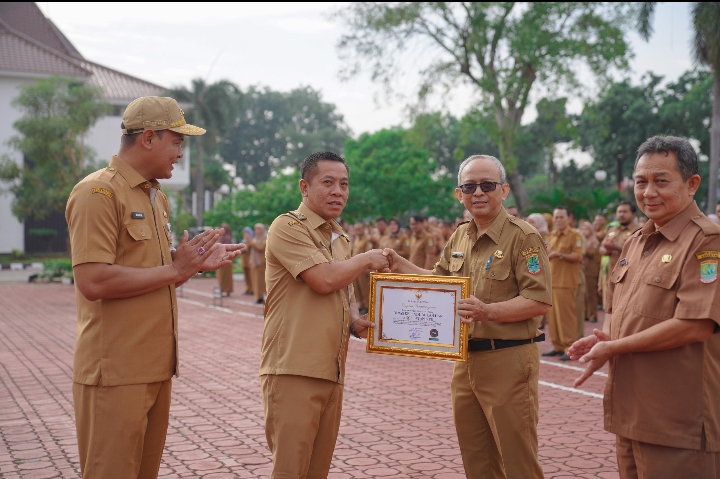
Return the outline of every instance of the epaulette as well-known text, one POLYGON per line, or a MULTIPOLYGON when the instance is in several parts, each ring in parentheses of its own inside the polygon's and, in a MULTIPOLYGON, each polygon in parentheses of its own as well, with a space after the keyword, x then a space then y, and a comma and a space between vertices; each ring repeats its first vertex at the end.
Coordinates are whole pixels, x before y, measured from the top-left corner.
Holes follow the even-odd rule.
POLYGON ((698 225, 702 230, 705 236, 712 236, 720 234, 720 226, 716 224, 706 216, 702 214, 692 216, 692 221, 698 225))
POLYGON ((351 242, 351 241, 348 235, 346 234, 348 233, 343 232, 341 236, 349 243, 351 242))
POLYGON ((287 213, 293 216, 299 220, 304 220, 308 218, 297 210, 292 210, 287 213))
POLYGON ((112 179, 117 173, 117 169, 118 168, 109 166, 109 167, 104 168, 98 178, 99 180, 106 181, 112 179))
POLYGON ((538 233, 536 229, 531 225, 525 221, 514 216, 510 216, 508 220, 521 229, 525 234, 538 233))

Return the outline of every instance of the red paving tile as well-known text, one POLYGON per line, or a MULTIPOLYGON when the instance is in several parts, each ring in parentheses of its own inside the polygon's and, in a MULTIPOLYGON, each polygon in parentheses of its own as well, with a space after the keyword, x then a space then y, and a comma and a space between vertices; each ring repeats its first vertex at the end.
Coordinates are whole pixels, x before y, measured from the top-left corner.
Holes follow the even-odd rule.
MULTIPOLYGON (((185 286, 180 302, 180 341, 181 377, 174 379, 170 426, 160 473, 162 478, 199 477, 210 479, 268 477, 272 461, 265 442, 259 379, 257 375, 262 327, 262 308, 242 294, 224 298, 222 307, 210 307, 213 280, 194 279, 185 286)), ((57 284, 0 283, 0 478, 79 477, 71 388, 71 369, 75 330, 74 289, 57 284)), ((451 414, 450 395, 451 362, 366 354, 363 342, 351 341, 342 421, 330 479, 389 477, 456 479, 464 476, 451 414)), ((539 452, 546 478, 618 478, 613 436, 602 430, 602 395, 606 376, 593 375, 577 392, 572 383, 580 374, 578 362, 564 364, 553 358, 544 358, 541 364, 539 452)), ((550 342, 540 343, 540 351, 550 350, 550 342)), ((602 324, 586 325, 587 333, 602 324)))

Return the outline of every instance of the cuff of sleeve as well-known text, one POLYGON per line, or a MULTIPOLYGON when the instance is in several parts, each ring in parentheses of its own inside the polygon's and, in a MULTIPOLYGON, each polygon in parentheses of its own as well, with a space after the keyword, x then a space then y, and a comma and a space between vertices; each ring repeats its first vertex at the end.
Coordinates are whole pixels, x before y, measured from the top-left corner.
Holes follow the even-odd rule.
POLYGON ((98 263, 115 264, 115 256, 111 254, 105 253, 92 253, 94 254, 89 254, 74 256, 72 260, 72 266, 74 267, 77 265, 87 263, 98 263))
POLYGON ((720 326, 720 311, 712 305, 708 304, 705 305, 701 304, 682 304, 682 303, 677 306, 674 317, 678 319, 688 320, 697 319, 710 319, 720 326))
POLYGON ((531 289, 526 289, 519 292, 522 297, 539 302, 552 306, 552 301, 551 296, 548 292, 544 291, 535 291, 531 289))
POLYGON ((318 264, 326 263, 329 261, 320 253, 319 253, 307 258, 293 267, 290 272, 296 280, 300 273, 318 264))

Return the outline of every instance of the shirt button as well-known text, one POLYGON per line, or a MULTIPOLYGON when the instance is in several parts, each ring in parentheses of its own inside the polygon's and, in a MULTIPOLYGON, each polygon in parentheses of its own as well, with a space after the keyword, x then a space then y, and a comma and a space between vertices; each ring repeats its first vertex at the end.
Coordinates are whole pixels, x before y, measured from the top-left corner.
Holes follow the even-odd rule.
POLYGON ((643 251, 643 256, 645 256, 645 257, 649 256, 650 252, 649 251, 645 251, 644 253, 643 251))
POLYGON ((693 216, 694 219, 696 219, 700 218, 700 215, 697 215, 693 216))
POLYGON ((141 232, 141 236, 143 236, 144 238, 145 234, 144 232, 143 232, 141 232))
POLYGON ((656 276, 654 279, 656 283, 659 283, 661 281, 661 277, 660 276, 656 276))
POLYGON ((624 306, 621 306, 620 309, 620 311, 623 311, 624 310, 624 306))
POLYGON ((633 278, 632 283, 636 283, 637 282, 637 278, 633 278))
POLYGON ((116 168, 114 167, 109 167, 108 170, 111 171, 115 171, 116 168))

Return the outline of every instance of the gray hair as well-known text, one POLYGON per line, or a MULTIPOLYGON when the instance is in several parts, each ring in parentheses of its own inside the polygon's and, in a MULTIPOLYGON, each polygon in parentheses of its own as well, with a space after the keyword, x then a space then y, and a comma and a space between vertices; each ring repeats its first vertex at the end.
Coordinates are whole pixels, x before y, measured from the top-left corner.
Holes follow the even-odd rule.
POLYGON ((645 141, 638 149, 636 160, 634 165, 636 169, 641 156, 658 153, 663 153, 667 156, 671 151, 676 157, 676 165, 685 183, 691 176, 698 174, 698 161, 696 152, 688 140, 685 138, 673 136, 653 136, 645 141))
POLYGON ((538 213, 533 213, 528 216, 528 223, 530 223, 536 228, 539 233, 544 234, 549 234, 548 224, 546 218, 542 214, 538 213))
POLYGON ((462 184, 461 183, 461 175, 466 166, 471 162, 475 160, 488 160, 496 165, 499 171, 500 175, 500 179, 501 183, 506 184, 507 182, 507 178, 505 169, 502 163, 496 157, 488 155, 483 155, 475 154, 477 155, 472 155, 467 158, 460 164, 458 172, 458 185, 462 184))

